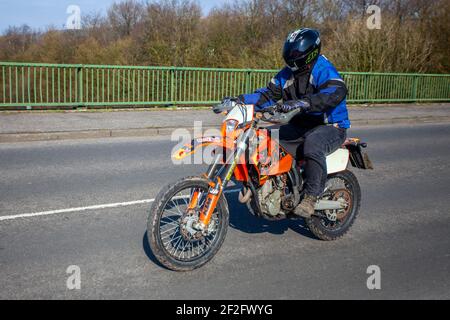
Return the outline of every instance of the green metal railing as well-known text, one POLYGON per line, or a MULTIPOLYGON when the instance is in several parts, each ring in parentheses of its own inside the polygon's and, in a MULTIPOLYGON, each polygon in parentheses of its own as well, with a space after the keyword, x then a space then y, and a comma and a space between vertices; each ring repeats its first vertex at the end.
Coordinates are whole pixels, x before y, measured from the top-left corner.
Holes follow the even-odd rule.
MULTIPOLYGON (((227 69, 171 67, 119 66, 23 63, 0 62, 0 107, 85 107, 110 106, 196 105, 206 105, 216 103, 224 96, 234 96, 242 93, 251 92, 255 89, 266 85, 277 71, 273 70, 227 69)), ((450 75, 430 74, 374 73, 341 72, 349 91, 348 101, 352 103, 383 102, 446 101, 450 101, 450 75)))

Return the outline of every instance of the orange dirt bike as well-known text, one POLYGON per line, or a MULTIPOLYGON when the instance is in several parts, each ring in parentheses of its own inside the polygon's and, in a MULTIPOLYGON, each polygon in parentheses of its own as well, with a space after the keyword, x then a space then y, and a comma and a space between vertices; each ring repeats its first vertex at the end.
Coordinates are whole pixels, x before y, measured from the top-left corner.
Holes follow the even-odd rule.
MULTIPOLYGON (((232 102, 227 105, 218 105, 227 115, 223 123, 220 136, 197 138, 174 153, 173 157, 179 160, 207 147, 211 149, 214 159, 204 175, 184 178, 166 186, 159 192, 152 205, 148 221, 148 240, 153 253, 159 262, 167 268, 178 271, 187 271, 200 267, 213 258, 220 248, 225 238, 229 220, 229 208, 223 191, 232 178, 243 185, 238 197, 239 201, 246 204, 251 214, 265 219, 274 220, 297 218, 292 212, 302 199, 303 171, 301 158, 296 160, 281 147, 273 136, 274 130, 268 130, 263 123, 281 124, 289 122, 300 110, 295 110, 288 113, 279 113, 276 107, 264 109, 265 113, 254 113, 254 106, 232 102)), ((367 146, 357 138, 347 139, 341 148, 326 157, 328 176, 325 189, 316 206, 315 215, 306 220, 306 224, 314 235, 323 240, 334 240, 344 235, 352 225, 359 211, 361 199, 360 186, 354 174, 347 169, 349 161, 354 167, 365 169, 371 168, 370 160, 361 148, 367 146)))

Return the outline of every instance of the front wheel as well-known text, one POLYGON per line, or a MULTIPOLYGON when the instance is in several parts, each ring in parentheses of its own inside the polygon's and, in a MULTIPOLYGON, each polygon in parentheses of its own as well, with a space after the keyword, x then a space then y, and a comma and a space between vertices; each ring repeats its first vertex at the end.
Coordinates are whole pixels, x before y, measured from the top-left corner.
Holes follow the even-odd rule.
POLYGON ((201 267, 213 258, 222 245, 226 235, 229 219, 228 205, 224 195, 220 197, 207 229, 202 232, 197 231, 192 227, 198 218, 200 209, 203 205, 208 193, 209 185, 206 179, 199 177, 187 177, 163 188, 155 199, 150 210, 147 229, 149 244, 154 255, 160 263, 171 270, 180 271, 188 271, 201 267), (198 201, 193 209, 187 209, 194 193, 198 194, 198 201))
POLYGON ((353 224, 359 212, 361 201, 361 192, 359 184, 354 174, 350 171, 346 170, 328 176, 324 193, 322 199, 328 200, 341 201, 345 203, 345 208, 338 210, 324 210, 315 215, 310 218, 306 219, 306 223, 312 233, 320 239, 328 241, 335 240, 344 236, 353 224))

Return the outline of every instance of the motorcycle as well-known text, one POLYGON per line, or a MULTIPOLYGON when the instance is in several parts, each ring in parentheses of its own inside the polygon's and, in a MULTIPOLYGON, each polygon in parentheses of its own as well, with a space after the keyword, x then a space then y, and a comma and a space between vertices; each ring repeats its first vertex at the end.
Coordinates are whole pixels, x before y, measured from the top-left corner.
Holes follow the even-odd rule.
MULTIPOLYGON (((267 124, 281 125, 288 122, 299 113, 299 109, 286 113, 278 112, 276 106, 264 109, 264 112, 254 112, 254 106, 234 101, 217 105, 216 109, 226 114, 221 129, 221 136, 195 138, 190 143, 175 151, 173 158, 179 160, 198 152, 206 147, 211 148, 214 159, 203 176, 191 176, 183 178, 162 188, 151 206, 147 229, 149 245, 155 257, 163 266, 176 271, 188 271, 201 267, 214 257, 222 245, 226 235, 229 221, 229 210, 224 191, 231 179, 243 185, 238 197, 239 202, 246 204, 251 214, 269 220, 294 219, 302 219, 292 213, 303 197, 303 183, 304 179, 302 159, 295 159, 272 137, 273 129, 267 129, 267 124)), ((372 169, 372 165, 367 154, 362 149, 368 146, 357 138, 349 138, 339 149, 327 156, 327 179, 323 193, 315 206, 315 214, 310 218, 305 219, 306 224, 311 232, 319 239, 328 241, 340 238, 348 232, 359 212, 361 201, 361 190, 356 176, 347 168, 349 162, 354 167, 364 169, 372 169)))

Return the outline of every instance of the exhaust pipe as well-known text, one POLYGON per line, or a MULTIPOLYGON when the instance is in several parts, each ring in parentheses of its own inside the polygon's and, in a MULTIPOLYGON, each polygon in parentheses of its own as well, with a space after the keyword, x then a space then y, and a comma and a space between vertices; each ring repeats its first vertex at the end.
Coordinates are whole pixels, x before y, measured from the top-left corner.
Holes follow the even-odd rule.
POLYGON ((316 204, 314 209, 319 211, 322 210, 333 210, 344 209, 346 204, 344 200, 340 201, 339 200, 335 201, 331 200, 319 200, 316 204))
POLYGON ((240 190, 238 197, 238 201, 243 204, 247 203, 250 199, 252 195, 251 189, 243 187, 244 188, 240 190))

